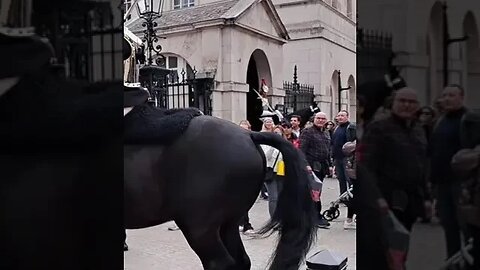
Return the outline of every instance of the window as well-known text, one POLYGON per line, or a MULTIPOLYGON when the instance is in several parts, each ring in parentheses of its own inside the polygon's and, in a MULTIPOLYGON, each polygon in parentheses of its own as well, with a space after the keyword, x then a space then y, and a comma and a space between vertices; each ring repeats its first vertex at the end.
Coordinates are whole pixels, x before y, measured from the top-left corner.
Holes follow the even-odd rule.
POLYGON ((178 57, 174 56, 159 56, 159 57, 155 59, 155 63, 160 67, 172 70, 177 71, 177 73, 176 77, 177 79, 181 71, 181 68, 179 71, 179 64, 178 57))
POLYGON ((163 68, 167 68, 166 63, 166 58, 162 57, 158 57, 155 61, 158 66, 163 68))
POLYGON ((178 68, 178 61, 177 57, 171 56, 169 56, 168 59, 168 68, 171 69, 178 68))
POLYGON ((193 7, 195 3, 195 0, 173 0, 173 9, 177 9, 189 7, 193 7))

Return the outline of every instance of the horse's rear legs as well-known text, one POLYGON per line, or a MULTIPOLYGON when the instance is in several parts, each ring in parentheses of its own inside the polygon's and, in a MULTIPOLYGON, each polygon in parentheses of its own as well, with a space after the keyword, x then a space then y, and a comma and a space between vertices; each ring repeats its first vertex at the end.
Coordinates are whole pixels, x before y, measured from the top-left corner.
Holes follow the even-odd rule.
POLYGON ((236 263, 234 267, 230 269, 234 270, 250 270, 251 266, 251 262, 246 252, 239 233, 238 226, 238 222, 228 223, 223 225, 220 230, 220 235, 222 240, 230 255, 234 257, 236 263))
POLYGON ((205 270, 229 270, 234 269, 235 261, 230 255, 220 239, 219 230, 218 228, 208 228, 208 231, 204 228, 196 226, 186 226, 182 224, 178 224, 190 246, 199 257, 205 270))

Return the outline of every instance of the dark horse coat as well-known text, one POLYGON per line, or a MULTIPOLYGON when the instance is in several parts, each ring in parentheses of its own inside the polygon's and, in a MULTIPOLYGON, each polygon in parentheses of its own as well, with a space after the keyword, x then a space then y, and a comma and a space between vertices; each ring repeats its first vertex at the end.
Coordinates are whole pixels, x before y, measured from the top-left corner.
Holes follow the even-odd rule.
POLYGON ((276 134, 252 132, 245 130, 230 122, 210 116, 197 116, 191 120, 184 133, 171 143, 151 142, 147 143, 133 142, 124 146, 125 214, 125 225, 127 229, 143 228, 174 220, 182 231, 189 244, 199 257, 205 269, 250 269, 250 261, 242 243, 238 229, 238 223, 240 219, 254 203, 263 183, 265 172, 265 157, 258 144, 267 144, 278 148, 283 154, 286 166, 286 177, 283 190, 280 195, 277 210, 272 221, 264 227, 261 233, 267 233, 276 228, 280 233, 280 240, 270 269, 280 270, 297 269, 313 241, 316 231, 313 220, 313 203, 311 199, 307 173, 301 154, 291 143, 276 134))

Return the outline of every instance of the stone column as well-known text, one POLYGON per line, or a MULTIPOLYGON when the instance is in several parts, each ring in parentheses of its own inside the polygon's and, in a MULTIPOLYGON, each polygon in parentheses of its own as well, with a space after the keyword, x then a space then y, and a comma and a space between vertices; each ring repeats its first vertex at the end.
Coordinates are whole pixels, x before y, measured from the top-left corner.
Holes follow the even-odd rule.
POLYGON ((229 81, 231 82, 216 82, 216 86, 212 94, 212 105, 213 109, 212 114, 213 116, 217 117, 237 123, 242 120, 246 119, 247 99, 247 94, 249 89, 248 84, 237 82, 229 81))

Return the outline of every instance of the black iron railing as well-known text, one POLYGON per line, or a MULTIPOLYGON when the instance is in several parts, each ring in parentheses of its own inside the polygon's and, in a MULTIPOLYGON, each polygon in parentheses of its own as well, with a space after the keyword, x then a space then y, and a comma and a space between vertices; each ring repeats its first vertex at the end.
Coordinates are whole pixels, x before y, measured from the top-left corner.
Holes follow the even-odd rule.
POLYGON ((287 114, 309 107, 314 101, 314 86, 307 84, 302 84, 298 83, 297 76, 297 67, 295 64, 294 71, 294 78, 293 82, 283 81, 283 89, 285 90, 284 109, 284 113, 287 114))

